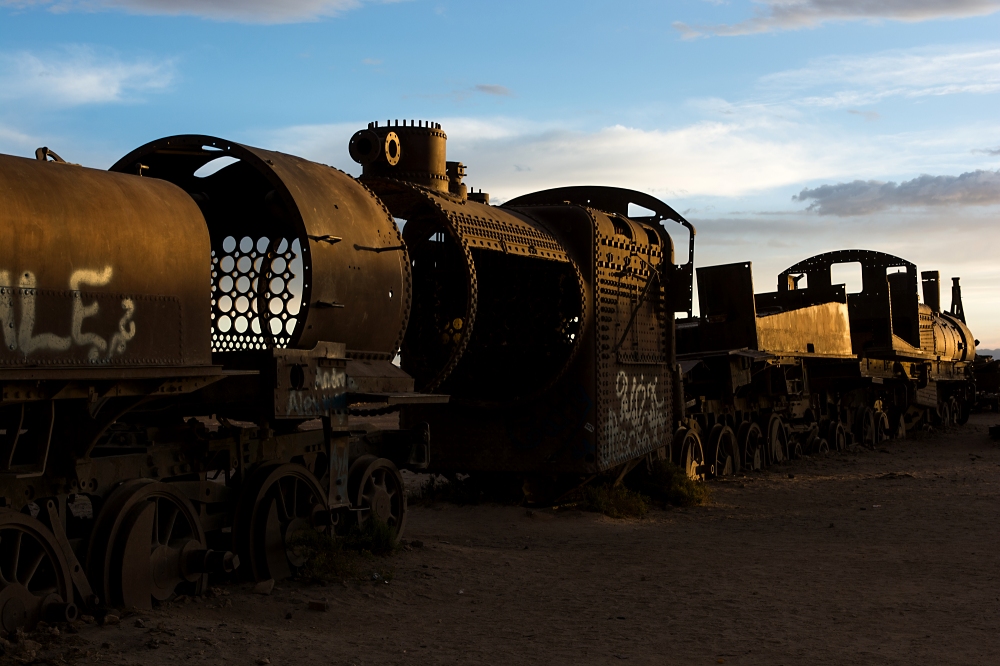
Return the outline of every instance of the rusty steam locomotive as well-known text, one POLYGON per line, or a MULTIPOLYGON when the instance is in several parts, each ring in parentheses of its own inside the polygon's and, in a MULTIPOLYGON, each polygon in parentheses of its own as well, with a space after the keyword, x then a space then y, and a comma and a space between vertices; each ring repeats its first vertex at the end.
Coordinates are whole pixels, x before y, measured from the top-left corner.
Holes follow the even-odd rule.
POLYGON ((872 443, 927 418, 962 421, 967 415, 974 342, 960 315, 941 312, 925 279, 925 305, 917 303, 914 266, 877 252, 865 255, 865 290, 856 296, 829 282, 829 264, 851 258, 823 254, 787 270, 777 293, 754 296, 748 263, 698 270, 702 317, 692 318, 695 230, 680 214, 650 195, 616 188, 576 187, 536 192, 496 206, 464 184, 465 166, 445 160, 446 135, 435 122, 371 123, 351 138, 350 155, 364 167, 360 178, 296 157, 205 136, 174 136, 145 144, 102 172, 65 163, 45 148, 32 160, 0 155, 0 318, 5 342, 0 357, 0 497, 0 630, 74 618, 80 605, 149 607, 154 601, 203 589, 210 574, 238 571, 258 580, 288 577, 301 563, 286 541, 301 529, 335 531, 378 519, 404 531, 407 507, 400 469, 517 474, 527 479, 586 479, 602 473, 622 475, 643 459, 674 459, 693 476, 719 475, 856 440, 872 443), (689 240, 680 264, 665 224, 686 226, 689 240), (369 416, 399 410, 399 428, 375 427, 369 416), (799 272, 808 275, 808 289, 796 289, 799 272))

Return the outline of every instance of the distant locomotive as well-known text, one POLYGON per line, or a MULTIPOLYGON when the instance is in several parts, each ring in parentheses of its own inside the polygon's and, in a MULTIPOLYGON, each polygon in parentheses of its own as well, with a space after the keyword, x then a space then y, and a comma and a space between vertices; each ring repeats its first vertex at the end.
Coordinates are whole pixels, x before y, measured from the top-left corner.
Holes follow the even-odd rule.
POLYGON ((337 531, 378 519, 403 532, 408 508, 400 469, 516 475, 537 498, 608 473, 620 479, 642 460, 674 460, 695 477, 725 474, 793 457, 802 451, 844 447, 850 437, 871 445, 922 420, 965 422, 975 392, 969 369, 976 347, 959 308, 941 312, 934 275, 924 274, 925 305, 917 303, 915 266, 890 255, 854 251, 817 256, 783 272, 777 293, 754 295, 749 263, 698 269, 701 317, 692 317, 695 228, 668 205, 644 193, 608 187, 572 187, 541 191, 495 206, 463 184, 465 165, 445 160, 446 137, 439 124, 404 122, 364 128, 350 139, 350 155, 364 167, 358 180, 323 164, 205 136, 172 136, 141 146, 104 172, 66 164, 45 148, 32 160, 0 155, 0 391, 0 631, 75 618, 79 605, 140 607, 205 588, 209 574, 237 571, 256 580, 287 578, 302 564, 287 542, 299 530, 337 531), (860 260, 866 281, 859 295, 831 283, 830 264, 860 260), (667 225, 680 224, 689 236, 684 263, 677 264, 667 225), (377 428, 369 417, 399 410, 401 427, 377 428))
POLYGON ((698 268, 700 317, 678 322, 678 354, 684 373, 687 420, 678 435, 679 457, 693 475, 726 475, 744 468, 752 469, 810 452, 844 448, 850 440, 872 447, 889 437, 900 437, 919 423, 965 424, 976 395, 972 371, 977 343, 965 323, 957 277, 952 313, 941 310, 938 273, 923 272, 924 303, 918 302, 916 266, 898 257, 874 251, 846 250, 818 255, 796 264, 778 275, 778 292, 754 294, 750 262, 698 268), (847 293, 844 284, 831 284, 831 266, 859 262, 864 286, 858 293, 847 293))

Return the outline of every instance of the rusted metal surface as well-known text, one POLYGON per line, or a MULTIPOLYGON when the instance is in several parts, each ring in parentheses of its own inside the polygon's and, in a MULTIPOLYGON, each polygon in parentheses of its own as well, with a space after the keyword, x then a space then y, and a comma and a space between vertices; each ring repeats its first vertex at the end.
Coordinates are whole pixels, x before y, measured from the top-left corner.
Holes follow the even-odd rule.
POLYGON ((975 340, 961 317, 940 310, 939 281, 937 272, 922 272, 926 305, 919 303, 917 292, 917 273, 915 265, 898 257, 884 253, 864 250, 843 250, 814 256, 787 269, 778 276, 779 297, 790 291, 788 277, 794 274, 806 274, 808 289, 794 289, 817 302, 828 297, 831 289, 831 265, 857 262, 861 265, 863 285, 860 292, 847 295, 853 349, 856 354, 876 357, 885 355, 911 357, 932 356, 939 360, 971 363, 975 354, 975 340), (901 267, 902 272, 888 272, 901 267))
POLYGON ((445 392, 455 396, 447 409, 406 411, 407 423, 428 420, 435 435, 436 469, 582 473, 615 468, 670 444, 673 433, 673 311, 690 309, 694 228, 668 206, 644 194, 611 188, 569 188, 526 195, 499 207, 487 205, 488 194, 469 192, 461 181, 466 169, 461 163, 445 161, 444 134, 439 127, 392 123, 389 127, 371 125, 352 139, 352 156, 364 165, 362 180, 387 204, 394 217, 407 220, 403 234, 413 261, 415 302, 402 350, 403 368, 415 377, 418 388, 445 392), (692 233, 687 265, 674 266, 672 240, 659 223, 667 219, 686 225, 692 233), (651 209, 653 216, 636 222, 627 216, 630 202, 651 209), (398 164, 389 159, 390 148, 400 153, 398 164), (413 161, 407 161, 409 144, 415 146, 413 161), (426 149, 431 134, 435 148, 426 149))
POLYGON ((0 155, 0 321, 3 329, 0 368, 32 368, 38 375, 59 373, 72 367, 76 377, 128 377, 130 369, 167 366, 202 367, 210 366, 209 303, 204 294, 210 271, 203 258, 209 253, 209 237, 200 210, 182 190, 168 183, 125 176, 69 165, 0 155))
MULTIPOLYGON (((688 413, 686 427, 701 432, 715 432, 720 425, 735 429, 739 464, 756 466, 805 453, 841 448, 850 440, 869 447, 923 423, 963 424, 976 397, 971 365, 976 343, 962 319, 960 291, 950 312, 940 312, 938 272, 922 272, 925 305, 918 301, 916 266, 894 255, 866 250, 845 250, 818 255, 798 263, 778 275, 778 291, 754 295, 750 263, 699 268, 701 316, 678 323, 678 350, 683 363, 688 413), (832 283, 832 266, 848 263, 860 264, 863 285, 858 293, 847 293, 845 285, 832 283)), ((716 475, 729 471, 725 456, 708 449, 705 467, 716 475)))
MULTIPOLYGON (((831 289, 825 295, 828 300, 821 302, 799 298, 803 291, 754 294, 751 262, 698 268, 698 283, 701 318, 695 339, 686 338, 682 341, 683 353, 745 348, 776 354, 791 354, 852 358, 851 335, 846 297, 842 289, 831 289)), ((690 330, 682 328, 679 334, 683 336, 690 330)))
POLYGON ((115 172, 135 173, 141 164, 144 178, 168 180, 184 189, 199 203, 207 221, 212 249, 213 349, 220 352, 279 347, 311 349, 319 342, 343 342, 349 356, 391 359, 400 345, 410 311, 411 295, 410 262, 395 224, 385 207, 353 178, 331 167, 281 153, 251 147, 208 136, 182 135, 155 140, 131 152, 112 167, 115 172), (223 157, 229 164, 207 176, 194 175, 204 166, 223 157))

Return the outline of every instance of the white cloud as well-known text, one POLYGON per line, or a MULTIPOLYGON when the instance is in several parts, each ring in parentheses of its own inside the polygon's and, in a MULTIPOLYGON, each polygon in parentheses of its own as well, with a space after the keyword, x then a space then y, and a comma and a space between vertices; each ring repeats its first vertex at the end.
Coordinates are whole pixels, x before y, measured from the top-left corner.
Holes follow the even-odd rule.
MULTIPOLYGON (((512 117, 480 118, 434 118, 449 135, 448 157, 466 163, 470 176, 465 180, 502 200, 535 190, 566 185, 605 184, 653 192, 671 200, 744 197, 831 179, 883 178, 887 175, 967 168, 971 146, 980 145, 982 135, 997 134, 1000 128, 965 127, 958 130, 878 136, 860 142, 830 126, 812 124, 795 116, 765 108, 735 107, 732 119, 699 122, 672 129, 657 130, 615 125, 594 130, 568 129, 564 122, 540 123, 512 117)), ((360 168, 347 157, 347 141, 355 131, 367 126, 366 122, 297 126, 251 135, 250 142, 331 164, 355 174, 360 168)))
POLYGON ((0 0, 0 4, 20 8, 35 6, 45 6, 53 12, 119 10, 137 14, 170 15, 188 15, 215 20, 254 23, 290 23, 316 20, 337 15, 345 11, 356 8, 362 4, 361 0, 0 0))
POLYGON ((756 9, 753 17, 735 24, 721 25, 690 25, 679 22, 673 24, 685 40, 711 34, 723 36, 741 35, 816 27, 826 22, 866 20, 870 21, 889 20, 908 22, 918 22, 937 19, 952 19, 987 15, 1000 11, 1000 0, 759 0, 762 7, 756 9))
POLYGON ((863 56, 835 56, 814 60, 806 67, 774 73, 761 78, 759 84, 762 90, 785 97, 796 95, 796 104, 836 108, 872 104, 890 97, 914 98, 958 94, 986 94, 1000 92, 1000 47, 990 46, 977 48, 931 47, 889 51, 863 56), (808 94, 819 88, 824 92, 808 94))
POLYGON ((36 148, 41 145, 37 139, 14 128, 0 124, 0 153, 7 154, 14 154, 27 155, 36 148))
POLYGON ((801 202, 812 201, 807 210, 814 211, 821 215, 853 216, 865 215, 895 207, 984 206, 1000 204, 1000 171, 977 170, 956 176, 938 176, 922 175, 902 183, 858 180, 850 182, 804 189, 792 199, 801 202))
MULTIPOLYGON (((712 195, 729 196, 801 182, 843 171, 837 164, 847 157, 836 150, 822 150, 819 145, 784 137, 780 127, 768 127, 760 120, 741 123, 703 122, 673 130, 648 130, 617 125, 593 131, 566 130, 563 125, 535 123, 514 118, 477 119, 473 118, 437 118, 449 137, 448 158, 465 162, 471 175, 466 181, 489 189, 493 195, 504 199, 533 190, 564 185, 598 183, 683 195, 712 195)), ((332 160, 340 166, 355 172, 357 166, 345 161, 349 136, 368 123, 291 127, 259 137, 268 145, 324 162, 332 160)))
POLYGON ((168 87, 174 79, 173 63, 169 61, 156 62, 145 60, 125 61, 114 55, 100 55, 87 47, 69 47, 61 51, 42 54, 24 52, 0 54, 0 100, 18 100, 27 105, 70 106, 129 101, 136 99, 141 93, 159 91, 168 87))

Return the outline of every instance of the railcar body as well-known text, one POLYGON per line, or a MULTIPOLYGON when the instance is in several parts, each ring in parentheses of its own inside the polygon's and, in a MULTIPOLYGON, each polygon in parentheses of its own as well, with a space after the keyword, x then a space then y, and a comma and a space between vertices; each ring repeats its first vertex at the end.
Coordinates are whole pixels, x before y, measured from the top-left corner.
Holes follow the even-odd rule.
POLYGON ((678 455, 694 476, 731 474, 743 467, 754 468, 808 452, 842 448, 853 441, 871 446, 925 422, 959 424, 966 422, 976 392, 972 371, 976 342, 962 319, 960 293, 952 312, 941 311, 937 273, 923 272, 924 304, 918 301, 916 266, 900 258, 875 251, 847 250, 816 255, 779 274, 777 292, 754 294, 750 263, 699 268, 698 273, 701 316, 678 324, 678 352, 684 372, 688 417, 678 455), (861 264, 863 285, 858 293, 848 293, 843 284, 832 284, 831 266, 847 263, 861 264))
POLYGON ((5 570, 0 585, 0 630, 74 618, 79 604, 98 611, 106 604, 140 607, 204 587, 209 573, 239 570, 258 580, 287 577, 296 569, 284 540, 300 528, 335 530, 378 518, 403 532, 407 507, 399 467, 424 468, 430 451, 426 424, 403 431, 366 426, 363 415, 390 411, 410 402, 446 402, 447 396, 415 394, 412 378, 392 363, 406 327, 412 300, 410 262, 395 223, 382 203, 346 173, 298 158, 203 136, 178 136, 152 142, 128 154, 107 173, 64 163, 0 156, 0 302, 4 347, 0 354, 0 442, 4 446, 0 472, 0 558, 4 563, 39 560, 36 574, 5 570))

